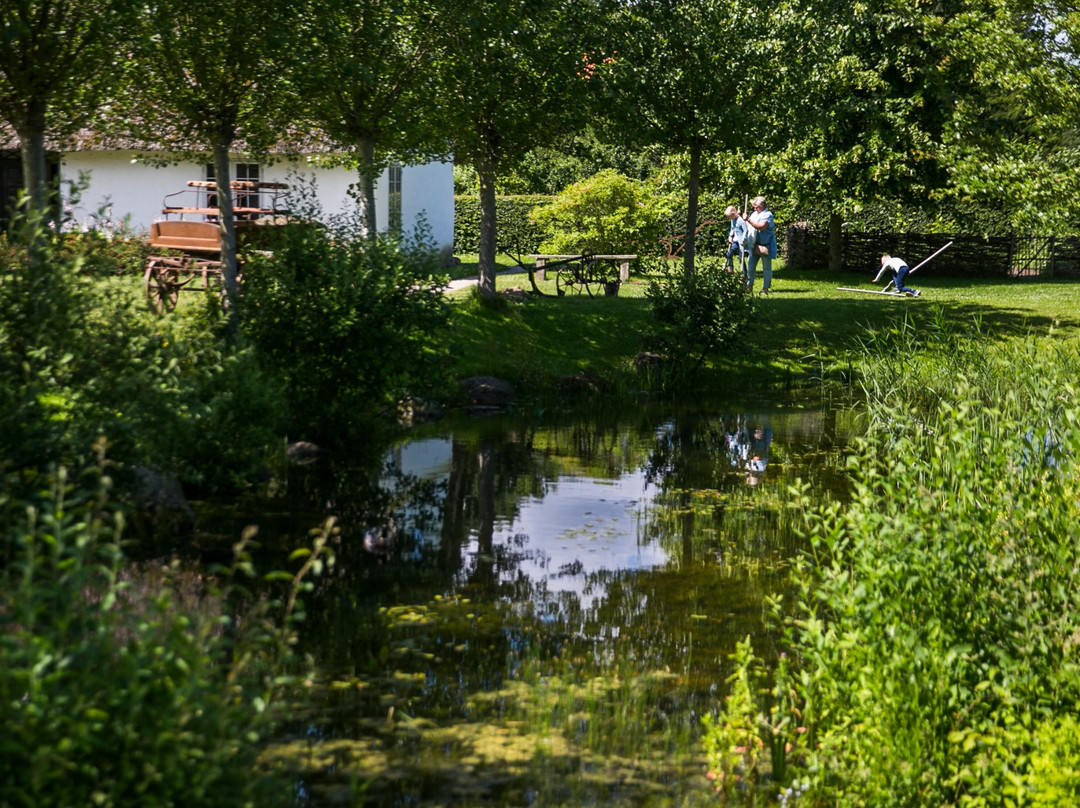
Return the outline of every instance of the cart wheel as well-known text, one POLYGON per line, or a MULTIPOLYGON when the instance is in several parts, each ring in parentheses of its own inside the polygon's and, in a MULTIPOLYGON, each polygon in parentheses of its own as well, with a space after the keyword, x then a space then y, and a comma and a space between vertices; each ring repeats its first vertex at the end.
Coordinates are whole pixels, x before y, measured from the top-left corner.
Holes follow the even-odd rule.
POLYGON ((180 285, 176 282, 175 273, 175 267, 169 266, 174 262, 156 257, 151 257, 148 262, 144 278, 144 285, 149 306, 153 310, 158 313, 170 312, 175 309, 178 300, 180 285))

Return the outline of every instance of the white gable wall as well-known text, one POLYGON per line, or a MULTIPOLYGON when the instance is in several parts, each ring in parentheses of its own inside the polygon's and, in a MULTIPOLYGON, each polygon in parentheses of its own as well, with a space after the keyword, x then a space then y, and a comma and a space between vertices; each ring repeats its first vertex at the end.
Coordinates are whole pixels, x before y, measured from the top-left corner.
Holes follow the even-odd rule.
MULTIPOLYGON (((135 232, 147 232, 152 222, 161 218, 165 195, 185 189, 188 180, 204 179, 204 165, 194 162, 158 167, 138 161, 136 152, 82 151, 62 155, 61 176, 66 181, 77 180, 82 173, 88 175, 89 183, 74 211, 75 218, 82 223, 104 206, 114 222, 127 218, 135 232)), ((435 245, 441 247, 453 244, 453 171, 450 163, 431 163, 404 167, 402 171, 402 225, 410 233, 419 216, 423 215, 435 245)), ((351 209, 354 203, 347 190, 356 179, 356 172, 347 169, 314 167, 302 160, 262 165, 262 180, 291 182, 296 174, 314 181, 318 203, 326 215, 339 214, 351 209)), ((376 211, 380 228, 386 227, 388 208, 385 173, 376 186, 376 211)), ((242 159, 233 162, 251 162, 242 159)))

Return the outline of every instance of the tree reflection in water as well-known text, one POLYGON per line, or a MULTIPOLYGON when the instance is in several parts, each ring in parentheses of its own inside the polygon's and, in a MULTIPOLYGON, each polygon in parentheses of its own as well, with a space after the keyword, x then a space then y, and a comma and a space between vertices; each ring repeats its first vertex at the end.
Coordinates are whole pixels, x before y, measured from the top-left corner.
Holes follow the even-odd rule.
MULTIPOLYGON (((372 800, 425 802, 448 789, 444 768, 462 762, 494 725, 505 729, 505 746, 522 733, 533 738, 519 769, 496 757, 475 766, 505 774, 470 792, 470 804, 504 803, 515 788, 591 793, 569 766, 565 780, 551 781, 534 758, 545 744, 563 744, 570 757, 602 755, 661 765, 665 734, 675 732, 686 748, 666 762, 677 769, 698 756, 695 739, 701 713, 714 708, 736 642, 751 634, 759 653, 778 653, 764 616, 766 599, 785 591, 785 562, 799 550, 795 512, 786 502, 787 487, 806 479, 824 496, 844 496, 840 459, 849 430, 835 412, 703 414, 681 413, 659 417, 644 410, 621 420, 546 424, 506 418, 438 425, 394 447, 383 473, 353 500, 342 488, 329 499, 345 529, 335 574, 310 598, 304 643, 326 678, 294 732, 318 740, 307 756, 334 739, 342 750, 333 772, 306 769, 307 792, 330 800, 378 747, 382 768, 372 774, 372 800), (356 540, 379 517, 393 522, 392 540, 375 553, 356 540), (609 687, 587 697, 592 681, 609 687), (460 733, 452 744, 444 739, 450 726, 460 733)), ((691 793, 704 788, 673 769, 661 775, 691 793)))

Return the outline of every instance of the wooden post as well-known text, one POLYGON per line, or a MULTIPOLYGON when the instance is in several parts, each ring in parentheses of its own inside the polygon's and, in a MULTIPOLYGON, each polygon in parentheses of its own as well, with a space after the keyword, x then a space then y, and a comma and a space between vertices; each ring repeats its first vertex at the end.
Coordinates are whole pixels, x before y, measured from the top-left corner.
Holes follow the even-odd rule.
POLYGON ((540 281, 545 280, 546 276, 546 271, 544 268, 546 263, 546 259, 541 257, 536 257, 536 276, 540 281))

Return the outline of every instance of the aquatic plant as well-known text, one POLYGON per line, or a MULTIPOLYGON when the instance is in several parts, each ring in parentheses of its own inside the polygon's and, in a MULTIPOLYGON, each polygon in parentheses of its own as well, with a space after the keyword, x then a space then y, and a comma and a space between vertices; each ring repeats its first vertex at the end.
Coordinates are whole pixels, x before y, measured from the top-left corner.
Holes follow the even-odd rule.
POLYGON ((871 423, 889 427, 872 432, 849 462, 855 487, 850 505, 807 506, 809 550, 793 569, 799 597, 785 611, 787 644, 793 653, 795 688, 810 739, 804 760, 787 760, 788 775, 810 785, 803 799, 813 804, 843 806, 995 805, 1039 799, 1058 788, 1056 765, 1037 775, 1054 743, 1070 749, 1072 729, 1054 722, 1080 700, 1080 681, 1072 661, 1080 625, 1080 599, 1073 584, 1080 561, 1080 479, 1075 464, 1080 445, 1080 404, 1075 383, 1080 361, 1075 349, 1046 340, 1029 340, 1003 349, 982 343, 960 349, 976 356, 969 375, 938 373, 953 360, 920 353, 878 370, 881 395, 870 398, 871 423), (912 378, 934 378, 938 384, 933 398, 921 396, 912 378))

